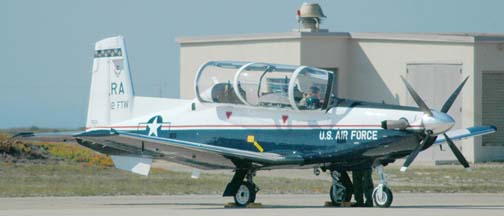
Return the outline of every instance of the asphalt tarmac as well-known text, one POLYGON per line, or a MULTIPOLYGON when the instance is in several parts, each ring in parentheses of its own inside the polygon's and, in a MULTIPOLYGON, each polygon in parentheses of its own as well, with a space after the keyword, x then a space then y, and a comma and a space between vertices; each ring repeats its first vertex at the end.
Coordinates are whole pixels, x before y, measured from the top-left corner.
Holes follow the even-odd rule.
POLYGON ((218 216, 231 215, 235 216, 282 215, 301 215, 305 216, 326 215, 342 215, 349 216, 372 215, 400 216, 407 215, 454 215, 458 216, 469 215, 490 215, 495 216, 504 215, 504 194, 437 194, 427 193, 423 194, 413 193, 395 193, 393 207, 385 208, 345 208, 323 207, 324 203, 328 200, 328 195, 319 194, 315 195, 293 195, 289 194, 277 195, 270 195, 258 194, 257 202, 263 203, 261 208, 224 208, 224 204, 231 202, 233 198, 224 198, 217 195, 185 195, 163 196, 118 196, 86 197, 46 197, 24 198, 0 198, 0 215, 12 216, 17 215, 58 216, 56 215, 95 216, 101 215, 112 216, 116 215, 125 216, 129 215, 140 216, 167 215, 213 215, 218 216))

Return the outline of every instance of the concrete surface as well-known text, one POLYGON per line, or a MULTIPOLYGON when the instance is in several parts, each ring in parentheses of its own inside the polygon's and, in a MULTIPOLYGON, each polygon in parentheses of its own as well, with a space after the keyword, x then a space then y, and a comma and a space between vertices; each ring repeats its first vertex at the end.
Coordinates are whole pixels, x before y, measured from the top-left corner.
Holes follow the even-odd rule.
POLYGON ((490 215, 495 216, 504 215, 504 194, 423 194, 395 193, 393 207, 387 209, 377 208, 343 208, 323 207, 324 202, 328 200, 328 195, 292 195, 288 194, 280 195, 258 195, 257 201, 262 203, 264 207, 253 209, 231 208, 223 208, 224 204, 232 201, 232 198, 224 198, 217 195, 187 195, 165 196, 121 196, 99 197, 46 197, 24 198, 0 198, 0 215, 25 215, 50 216, 65 215, 90 216, 105 215, 109 216, 118 215, 122 216, 133 215, 147 216, 160 215, 234 215, 246 216, 269 215, 348 215, 354 216, 365 215, 385 215, 389 216, 400 215, 455 215, 459 216, 468 215, 490 215))

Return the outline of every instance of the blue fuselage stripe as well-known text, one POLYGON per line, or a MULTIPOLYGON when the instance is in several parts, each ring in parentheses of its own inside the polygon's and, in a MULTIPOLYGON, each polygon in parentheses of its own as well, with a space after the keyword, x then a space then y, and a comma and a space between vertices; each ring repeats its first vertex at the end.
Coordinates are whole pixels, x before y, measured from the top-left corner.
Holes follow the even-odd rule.
MULTIPOLYGON (((265 152, 290 151, 296 151, 305 153, 317 151, 325 151, 329 150, 334 151, 346 149, 369 143, 377 143, 381 138, 392 137, 398 137, 411 135, 411 133, 402 131, 386 130, 374 128, 334 129, 255 129, 181 129, 173 130, 165 129, 157 131, 157 136, 161 137, 187 141, 243 150, 259 151, 252 143, 246 141, 248 136, 254 136, 254 139, 261 145, 265 152)), ((138 130, 126 130, 127 132, 136 133, 149 136, 151 131, 147 128, 138 130)))

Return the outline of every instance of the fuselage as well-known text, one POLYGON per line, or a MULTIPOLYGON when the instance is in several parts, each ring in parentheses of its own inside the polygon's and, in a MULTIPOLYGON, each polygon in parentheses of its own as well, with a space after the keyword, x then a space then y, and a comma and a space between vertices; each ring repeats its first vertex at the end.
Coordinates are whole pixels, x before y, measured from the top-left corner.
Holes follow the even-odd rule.
POLYGON ((327 110, 293 110, 288 108, 260 107, 232 104, 206 103, 200 103, 195 100, 184 103, 177 103, 177 106, 165 111, 156 112, 112 125, 98 128, 110 128, 152 136, 156 136, 257 152, 285 153, 294 154, 298 153, 304 156, 308 164, 313 163, 328 163, 352 159, 381 157, 390 151, 377 151, 377 145, 385 145, 395 148, 397 152, 412 150, 417 143, 414 131, 423 130, 422 120, 424 113, 417 108, 382 104, 350 104, 333 107, 327 110), (380 126, 383 120, 405 118, 411 124, 406 130, 385 130, 380 126), (348 151, 348 155, 317 157, 327 152, 343 152, 348 151), (410 144, 393 147, 394 143, 403 138, 409 138, 410 144), (375 153, 365 154, 371 150, 375 153), (391 142, 382 142, 389 139, 391 142))

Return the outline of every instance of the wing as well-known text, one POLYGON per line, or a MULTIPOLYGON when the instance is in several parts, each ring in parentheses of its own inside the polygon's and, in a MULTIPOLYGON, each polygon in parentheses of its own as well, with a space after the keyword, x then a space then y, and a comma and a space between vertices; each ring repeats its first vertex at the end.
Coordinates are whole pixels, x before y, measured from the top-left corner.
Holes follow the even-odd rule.
POLYGON ((13 138, 22 140, 56 142, 76 142, 83 146, 105 154, 111 155, 115 166, 120 169, 143 175, 148 175, 152 163, 152 159, 161 159, 175 162, 203 169, 233 169, 237 167, 254 167, 256 168, 278 166, 295 165, 302 164, 304 161, 301 155, 297 154, 283 154, 263 152, 255 152, 217 146, 208 144, 158 137, 148 136, 111 129, 109 130, 97 130, 82 132, 46 133, 36 133, 29 132, 16 134, 13 138))
POLYGON ((142 135, 141 134, 112 130, 101 130, 86 132, 75 135, 76 139, 83 140, 82 144, 95 150, 104 147, 115 149, 126 152, 125 154, 134 155, 141 157, 149 157, 171 161, 188 165, 204 169, 231 169, 241 166, 247 167, 254 166, 258 168, 262 167, 288 165, 295 164, 301 164, 304 159, 299 155, 284 155, 275 153, 257 152, 236 149, 217 146, 203 143, 199 143, 174 139, 142 135))
MULTIPOLYGON (((448 137, 449 137, 453 140, 460 140, 472 137, 484 135, 496 132, 497 128, 494 126, 474 126, 464 129, 459 129, 451 130, 446 133, 448 137)), ((444 136, 439 136, 434 144, 441 144, 446 142, 446 140, 444 136)))

